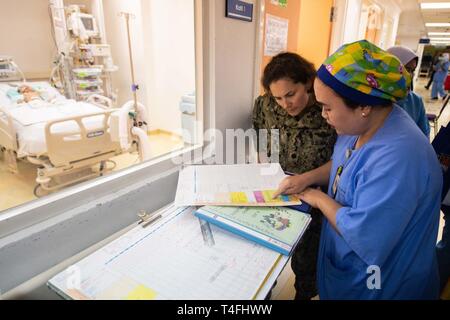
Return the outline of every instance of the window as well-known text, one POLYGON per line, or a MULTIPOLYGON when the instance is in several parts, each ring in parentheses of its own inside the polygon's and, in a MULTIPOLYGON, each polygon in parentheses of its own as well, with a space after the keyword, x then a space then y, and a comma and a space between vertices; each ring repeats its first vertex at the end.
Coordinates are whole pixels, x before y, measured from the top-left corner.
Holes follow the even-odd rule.
MULTIPOLYGON (((71 10, 78 10, 72 4, 81 4, 80 11, 96 17, 88 23, 98 23, 97 28, 84 24, 92 32, 98 28, 98 35, 89 36, 81 50, 94 64, 103 63, 102 68, 110 70, 99 75, 97 87, 104 94, 109 93, 114 105, 118 107, 133 99, 132 82, 126 20, 119 12, 131 13, 129 23, 131 49, 135 82, 140 87, 136 91, 137 99, 145 108, 146 133, 148 137, 149 147, 145 163, 141 161, 138 152, 132 149, 118 152, 114 149, 91 168, 81 168, 73 172, 73 176, 59 176, 58 181, 62 187, 38 194, 42 198, 37 200, 33 193, 36 185, 36 180, 49 164, 54 167, 51 157, 28 157, 26 153, 21 156, 17 150, 2 149, 0 179, 3 184, 0 190, 0 220, 3 212, 10 217, 114 179, 165 162, 165 170, 176 165, 170 160, 174 152, 180 153, 199 148, 203 139, 202 41, 201 0, 175 0, 171 1, 147 0, 70 1, 52 0, 50 8, 46 1, 32 2, 22 0, 6 4, 0 19, 17 31, 18 36, 11 40, 7 30, 2 30, 0 52, 12 56, 30 83, 34 81, 47 82, 51 74, 55 57, 62 57, 57 52, 58 41, 67 46, 74 44, 63 40, 71 33, 60 26, 71 10), (17 165, 16 174, 8 170, 8 157, 14 158, 17 165), (98 178, 98 170, 104 170, 105 166, 115 167, 98 178), (29 37, 29 31, 33 29, 33 38, 29 37), (111 51, 107 60, 105 52, 111 51), (16 205, 27 205, 12 209, 16 205)), ((105 133, 97 129, 90 139, 105 133)), ((82 153, 84 146, 80 145, 73 153, 82 153)), ((52 176, 53 172, 45 172, 44 180, 52 176)), ((80 135, 75 134, 65 139, 74 139, 80 135)), ((70 72, 73 81, 80 80, 70 72)), ((64 82, 64 75, 60 75, 59 80, 64 82)), ((0 82, 4 86, 12 81, 0 82)))

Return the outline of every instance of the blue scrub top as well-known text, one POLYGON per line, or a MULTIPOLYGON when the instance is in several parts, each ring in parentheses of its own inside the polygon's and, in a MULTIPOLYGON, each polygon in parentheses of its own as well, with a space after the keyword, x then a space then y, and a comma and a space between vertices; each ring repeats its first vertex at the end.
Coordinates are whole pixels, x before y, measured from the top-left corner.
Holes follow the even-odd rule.
POLYGON ((425 135, 429 137, 430 132, 430 128, 429 123, 427 118, 423 101, 421 97, 414 92, 410 91, 405 99, 396 103, 409 114, 413 120, 425 135))
POLYGON ((358 138, 354 136, 339 136, 334 149, 328 194, 333 197, 332 183, 339 165, 345 165, 340 178, 335 199, 343 206, 337 213, 337 228, 339 233, 324 219, 321 236, 318 264, 318 277, 319 295, 321 299, 433 299, 438 298, 439 279, 435 251, 438 230, 442 181, 442 173, 436 156, 427 139, 405 111, 395 105, 384 124, 367 143, 347 156, 358 138), (379 290, 375 278, 377 266, 380 274, 379 290))
POLYGON ((450 62, 448 61, 440 61, 435 65, 436 69, 433 79, 433 81, 438 82, 444 82, 447 76, 449 68, 450 68, 450 62))

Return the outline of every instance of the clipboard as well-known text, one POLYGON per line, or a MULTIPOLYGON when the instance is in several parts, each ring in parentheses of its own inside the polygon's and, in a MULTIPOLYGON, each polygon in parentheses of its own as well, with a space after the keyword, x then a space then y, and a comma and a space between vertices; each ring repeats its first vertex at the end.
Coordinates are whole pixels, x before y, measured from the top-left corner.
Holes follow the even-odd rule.
POLYGON ((72 270, 79 270, 80 278, 78 282, 73 280, 73 274, 66 270, 56 275, 47 282, 48 287, 66 299, 179 299, 216 299, 220 300, 241 299, 264 299, 288 261, 287 257, 215 227, 211 226, 215 244, 213 248, 204 243, 199 220, 192 214, 194 207, 176 208, 170 205, 153 216, 162 216, 144 228, 140 225, 68 268, 72 270))

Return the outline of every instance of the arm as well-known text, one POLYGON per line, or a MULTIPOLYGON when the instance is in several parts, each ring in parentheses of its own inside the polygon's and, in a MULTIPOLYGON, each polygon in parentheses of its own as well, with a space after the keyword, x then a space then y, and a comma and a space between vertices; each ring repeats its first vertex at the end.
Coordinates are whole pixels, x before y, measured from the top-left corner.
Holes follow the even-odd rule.
POLYGON ((303 201, 307 202, 309 204, 313 207, 319 209, 328 220, 332 227, 339 233, 337 226, 337 220, 336 218, 338 210, 343 207, 339 203, 325 193, 317 189, 309 188, 299 194, 299 198, 303 201))
POLYGON ((424 104, 422 98, 418 96, 419 97, 418 101, 419 107, 419 114, 418 125, 419 127, 425 135, 429 138, 430 133, 430 129, 429 122, 426 115, 424 104))
POLYGON ((261 158, 264 159, 263 155, 260 154, 260 149, 261 149, 259 137, 259 131, 260 129, 264 129, 264 115, 262 110, 262 106, 263 100, 262 96, 259 96, 255 101, 254 106, 252 112, 252 126, 253 128, 256 132, 256 139, 255 144, 256 150, 255 150, 257 158, 258 163, 262 162, 261 161, 261 158))

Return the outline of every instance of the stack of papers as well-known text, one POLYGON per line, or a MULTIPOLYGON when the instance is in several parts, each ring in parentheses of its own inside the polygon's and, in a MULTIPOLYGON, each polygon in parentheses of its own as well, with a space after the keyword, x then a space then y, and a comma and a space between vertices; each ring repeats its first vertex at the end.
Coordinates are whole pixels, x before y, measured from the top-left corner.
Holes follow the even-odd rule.
POLYGON ((290 255, 310 223, 311 219, 309 214, 285 207, 302 204, 296 196, 283 196, 273 199, 273 195, 281 182, 286 176, 278 163, 274 164, 215 165, 202 165, 190 166, 180 172, 175 202, 176 206, 195 206, 206 205, 193 213, 199 218, 242 237, 260 244, 285 255, 290 255))
POLYGON ((290 255, 292 251, 308 226, 311 220, 310 215, 299 211, 283 207, 232 207, 204 206, 194 213, 196 216, 224 229, 265 246, 278 252, 285 255, 290 255))
POLYGON ((179 177, 175 203, 178 206, 220 205, 225 206, 288 206, 301 204, 301 201, 295 196, 281 196, 275 199, 272 199, 274 193, 277 189, 281 181, 286 177, 280 165, 276 164, 255 164, 233 165, 196 165, 185 168, 180 172, 179 177))

